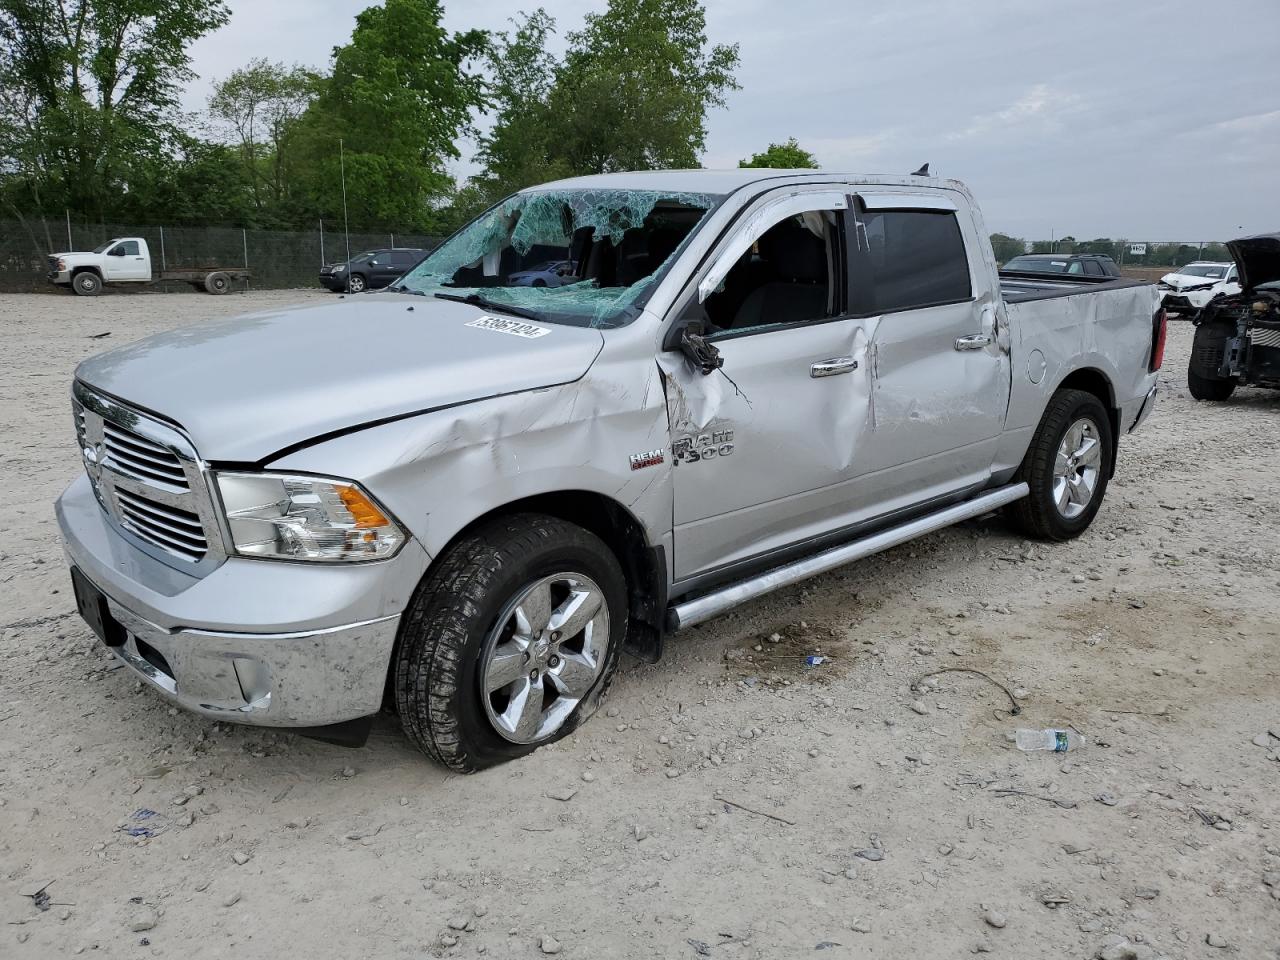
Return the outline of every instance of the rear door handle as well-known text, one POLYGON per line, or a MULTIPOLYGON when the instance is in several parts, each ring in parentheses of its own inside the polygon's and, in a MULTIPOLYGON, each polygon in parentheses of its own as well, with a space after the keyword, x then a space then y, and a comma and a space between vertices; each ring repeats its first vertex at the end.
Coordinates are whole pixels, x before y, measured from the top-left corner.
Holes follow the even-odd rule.
POLYGON ((852 357, 844 356, 829 359, 813 363, 810 369, 810 378, 820 378, 833 376, 850 372, 857 369, 858 361, 852 357))
POLYGON ((957 351, 978 350, 993 343, 993 339, 990 335, 984 334, 978 334, 956 338, 954 343, 954 347, 957 351))

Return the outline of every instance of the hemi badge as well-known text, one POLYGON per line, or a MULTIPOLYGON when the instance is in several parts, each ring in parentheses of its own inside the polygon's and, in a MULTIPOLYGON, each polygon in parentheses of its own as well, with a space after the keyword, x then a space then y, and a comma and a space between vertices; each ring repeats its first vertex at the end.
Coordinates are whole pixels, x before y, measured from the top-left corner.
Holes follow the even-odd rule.
POLYGON ((663 449, 657 449, 646 452, 630 455, 630 467, 632 471, 638 470, 663 463, 665 459, 665 455, 663 449))

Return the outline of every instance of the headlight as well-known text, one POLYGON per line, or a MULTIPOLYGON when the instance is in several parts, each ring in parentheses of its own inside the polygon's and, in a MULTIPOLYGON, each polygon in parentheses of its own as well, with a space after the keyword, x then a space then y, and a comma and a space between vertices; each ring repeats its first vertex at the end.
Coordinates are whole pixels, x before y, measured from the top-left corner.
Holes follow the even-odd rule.
POLYGON ((344 272, 347 268, 345 264, 340 264, 332 268, 332 273, 339 273, 344 272))
POLYGON ((59 258, 57 261, 57 269, 59 272, 63 272, 67 269, 65 259, 59 258))
POLYGON ((382 559, 394 555, 406 537, 387 512, 356 484, 345 480, 297 475, 218 473, 217 483, 236 554, 249 557, 319 561, 356 561, 382 559))

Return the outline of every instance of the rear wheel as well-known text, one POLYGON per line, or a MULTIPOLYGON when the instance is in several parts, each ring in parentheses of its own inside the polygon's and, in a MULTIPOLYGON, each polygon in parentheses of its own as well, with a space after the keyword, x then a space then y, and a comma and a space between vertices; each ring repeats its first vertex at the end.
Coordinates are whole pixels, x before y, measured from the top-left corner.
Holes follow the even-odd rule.
POLYGON ((205 277, 203 283, 204 288, 211 294, 218 295, 224 294, 230 289, 231 283, 230 277, 226 273, 220 272, 212 272, 205 277))
POLYGON ((1202 323, 1195 330, 1190 361, 1188 365, 1188 388, 1193 398, 1202 401, 1221 401, 1230 397, 1236 386, 1235 379, 1221 377, 1220 372, 1225 355, 1227 341, 1235 332, 1234 323, 1202 323))
POLYGON ((1050 401, 1016 478, 1029 483, 1030 495, 1011 505, 1010 514, 1015 523, 1028 534, 1044 539, 1065 540, 1078 536, 1088 528, 1101 505, 1112 469, 1113 438, 1111 420, 1105 407, 1093 394, 1078 390, 1059 390, 1050 401))
POLYGON ((521 756, 572 732, 595 708, 616 667, 627 625, 626 581, 614 553, 595 535, 564 520, 537 514, 521 514, 498 518, 457 542, 422 583, 404 617, 395 669, 396 704, 407 735, 429 756, 454 769, 467 773, 521 756))
POLYGON ((101 292, 103 284, 101 278, 91 270, 86 270, 74 275, 72 282, 72 288, 77 295, 84 296, 96 296, 101 292))

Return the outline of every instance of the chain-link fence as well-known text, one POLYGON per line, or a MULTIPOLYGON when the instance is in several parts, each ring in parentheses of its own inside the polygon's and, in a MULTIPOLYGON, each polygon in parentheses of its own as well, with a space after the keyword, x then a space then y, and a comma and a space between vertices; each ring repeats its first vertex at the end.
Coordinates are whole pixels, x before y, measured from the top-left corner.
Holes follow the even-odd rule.
MULTIPOLYGON (((0 291, 13 292, 52 290, 47 282, 48 254, 69 251, 90 251, 114 237, 139 237, 146 240, 151 253, 153 274, 176 268, 249 267, 253 289, 315 286, 321 264, 342 261, 363 251, 395 246, 432 249, 440 238, 408 233, 345 233, 320 223, 311 231, 275 231, 212 226, 182 227, 112 223, 85 224, 73 221, 29 219, 24 221, 0 220, 0 291)), ((170 285, 174 289, 189 290, 185 285, 170 285)))

